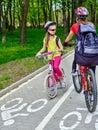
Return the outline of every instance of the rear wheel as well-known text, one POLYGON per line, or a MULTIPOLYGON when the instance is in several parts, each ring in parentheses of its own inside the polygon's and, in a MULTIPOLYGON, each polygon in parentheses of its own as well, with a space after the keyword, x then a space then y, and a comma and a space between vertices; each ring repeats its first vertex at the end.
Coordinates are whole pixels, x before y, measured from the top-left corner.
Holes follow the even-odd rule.
POLYGON ((79 66, 80 65, 76 64, 76 72, 77 74, 76 75, 72 75, 72 76, 74 87, 77 93, 80 93, 82 90, 82 84, 81 79, 81 75, 80 71, 79 66))
POLYGON ((87 91, 83 94, 85 94, 85 97, 86 105, 88 109, 88 111, 92 113, 93 112, 96 110, 97 100, 97 86, 95 76, 93 71, 91 70, 93 69, 88 69, 86 73, 87 87, 87 91))
POLYGON ((44 82, 45 87, 46 91, 47 94, 49 98, 53 98, 57 96, 57 89, 56 82, 55 78, 51 75, 47 75, 44 82))

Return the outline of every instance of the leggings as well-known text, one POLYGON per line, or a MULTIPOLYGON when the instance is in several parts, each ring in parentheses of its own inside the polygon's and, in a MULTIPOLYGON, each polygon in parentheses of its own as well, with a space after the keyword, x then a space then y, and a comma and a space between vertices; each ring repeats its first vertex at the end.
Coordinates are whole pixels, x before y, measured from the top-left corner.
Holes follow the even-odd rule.
POLYGON ((53 67, 55 73, 60 77, 62 77, 62 73, 59 67, 59 66, 61 62, 61 58, 63 57, 60 56, 55 57, 52 61, 51 59, 51 63, 53 67))

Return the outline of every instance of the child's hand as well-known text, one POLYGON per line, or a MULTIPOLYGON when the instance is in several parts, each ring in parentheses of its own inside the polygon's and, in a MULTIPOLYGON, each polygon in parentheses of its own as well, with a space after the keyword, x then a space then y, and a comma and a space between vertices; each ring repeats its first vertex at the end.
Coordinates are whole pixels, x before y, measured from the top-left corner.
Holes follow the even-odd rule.
POLYGON ((36 54, 36 58, 37 57, 42 54, 39 52, 36 54))
POLYGON ((61 52, 64 50, 62 49, 57 50, 60 52, 61 52))
POLYGON ((69 43, 64 41, 63 46, 69 46, 69 43))

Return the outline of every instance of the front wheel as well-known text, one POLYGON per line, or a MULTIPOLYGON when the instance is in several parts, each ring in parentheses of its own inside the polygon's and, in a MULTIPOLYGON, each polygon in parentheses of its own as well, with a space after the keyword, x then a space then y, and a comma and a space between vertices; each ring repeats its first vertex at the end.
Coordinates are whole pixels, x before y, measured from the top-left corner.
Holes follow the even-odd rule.
POLYGON ((81 79, 81 75, 80 71, 79 66, 80 65, 76 64, 76 72, 77 74, 76 75, 72 75, 73 82, 74 86, 76 92, 79 93, 82 91, 82 84, 81 79))
POLYGON ((93 112, 96 110, 97 100, 97 86, 95 76, 93 71, 91 70, 93 69, 88 69, 86 73, 86 77, 87 87, 87 91, 84 92, 85 96, 86 105, 88 109, 88 111, 92 113, 93 112))
POLYGON ((47 75, 45 78, 44 83, 44 87, 45 85, 46 92, 49 98, 53 98, 57 96, 57 89, 56 82, 55 78, 51 75, 47 75))

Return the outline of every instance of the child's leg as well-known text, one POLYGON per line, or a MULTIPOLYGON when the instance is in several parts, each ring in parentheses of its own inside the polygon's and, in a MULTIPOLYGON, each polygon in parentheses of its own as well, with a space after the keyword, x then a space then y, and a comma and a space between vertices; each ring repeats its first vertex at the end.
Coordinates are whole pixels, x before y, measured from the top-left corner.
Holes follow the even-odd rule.
POLYGON ((57 56, 59 57, 55 57, 54 60, 53 68, 55 73, 58 73, 56 74, 60 77, 62 77, 62 73, 59 67, 59 66, 61 62, 61 56, 57 56))
POLYGON ((62 87, 64 87, 65 89, 66 85, 66 84, 64 80, 63 79, 62 72, 59 67, 59 66, 61 62, 61 56, 57 56, 59 57, 55 57, 54 60, 53 68, 55 73, 57 73, 57 75, 58 75, 61 82, 62 87))

